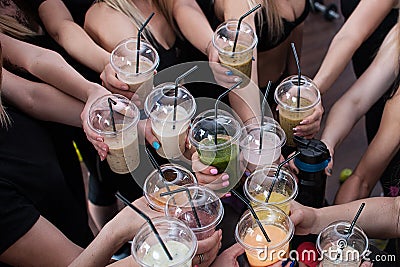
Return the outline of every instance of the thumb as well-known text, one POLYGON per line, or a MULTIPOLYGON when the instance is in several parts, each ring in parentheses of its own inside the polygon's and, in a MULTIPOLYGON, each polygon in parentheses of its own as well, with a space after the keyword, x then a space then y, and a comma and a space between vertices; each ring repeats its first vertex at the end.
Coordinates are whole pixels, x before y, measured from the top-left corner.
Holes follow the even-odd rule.
POLYGON ((236 258, 245 252, 244 248, 240 245, 237 243, 236 243, 224 251, 224 253, 228 253, 235 258, 236 258))

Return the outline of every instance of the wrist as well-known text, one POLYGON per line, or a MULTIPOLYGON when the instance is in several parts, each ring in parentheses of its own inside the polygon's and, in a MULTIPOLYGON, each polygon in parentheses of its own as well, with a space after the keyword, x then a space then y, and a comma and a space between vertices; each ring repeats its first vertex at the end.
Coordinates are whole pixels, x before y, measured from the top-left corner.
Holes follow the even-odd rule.
POLYGON ((212 39, 210 39, 206 46, 205 51, 205 55, 209 56, 210 51, 212 44, 212 39))

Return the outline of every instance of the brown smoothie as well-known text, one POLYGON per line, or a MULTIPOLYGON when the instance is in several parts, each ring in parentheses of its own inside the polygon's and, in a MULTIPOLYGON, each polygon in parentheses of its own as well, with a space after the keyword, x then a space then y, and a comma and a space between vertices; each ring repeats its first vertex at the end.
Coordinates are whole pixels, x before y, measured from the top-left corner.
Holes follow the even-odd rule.
MULTIPOLYGON (((314 112, 314 108, 304 110, 300 111, 286 109, 280 106, 279 111, 279 119, 281 127, 285 131, 287 138, 286 145, 293 147, 295 146, 293 139, 293 129, 305 118, 310 115, 314 112)), ((300 107, 308 107, 312 105, 312 102, 309 100, 304 98, 300 98, 300 107)), ((285 104, 291 107, 296 108, 298 103, 294 102, 286 102, 285 104)))
MULTIPOLYGON (((137 131, 136 127, 132 127, 125 131, 128 131, 122 135, 110 136, 104 138, 104 142, 109 146, 109 151, 107 157, 107 161, 112 171, 116 173, 123 174, 128 173, 132 171, 138 167, 140 160, 139 156, 138 139, 137 131)), ((124 127, 120 124, 116 125, 117 130, 124 127)))
POLYGON ((232 52, 233 46, 228 46, 224 47, 224 51, 228 52, 227 53, 219 53, 219 58, 221 63, 225 65, 229 66, 237 70, 245 75, 249 78, 251 77, 252 61, 252 55, 253 51, 251 48, 249 51, 241 53, 235 54, 238 52, 244 51, 249 48, 245 46, 240 44, 237 44, 234 55, 232 55, 229 52, 232 52))

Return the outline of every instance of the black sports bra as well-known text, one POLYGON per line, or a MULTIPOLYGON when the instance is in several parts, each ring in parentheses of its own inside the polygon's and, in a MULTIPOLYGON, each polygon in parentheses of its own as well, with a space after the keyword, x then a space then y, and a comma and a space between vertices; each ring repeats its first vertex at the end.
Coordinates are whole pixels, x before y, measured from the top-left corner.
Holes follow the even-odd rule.
POLYGON ((307 0, 305 2, 305 7, 301 15, 293 21, 287 21, 286 19, 282 18, 284 30, 283 35, 278 38, 280 39, 274 40, 270 40, 268 30, 267 20, 266 15, 266 11, 265 7, 262 8, 261 13, 263 24, 261 26, 257 16, 255 16, 255 20, 256 32, 258 37, 258 41, 257 50, 260 52, 267 51, 273 49, 286 40, 293 30, 306 19, 308 15, 310 10, 309 1, 307 0))

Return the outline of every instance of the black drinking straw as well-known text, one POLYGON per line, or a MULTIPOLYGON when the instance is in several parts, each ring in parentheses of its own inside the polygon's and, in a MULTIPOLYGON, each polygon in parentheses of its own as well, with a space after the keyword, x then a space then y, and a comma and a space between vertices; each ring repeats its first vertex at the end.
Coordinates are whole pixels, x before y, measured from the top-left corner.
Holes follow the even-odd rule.
POLYGON ((258 4, 239 18, 237 27, 236 32, 234 43, 232 51, 233 54, 235 51, 238 39, 239 32, 241 24, 243 19, 252 13, 256 10, 261 7, 261 4, 258 4))
POLYGON ((284 161, 278 165, 277 170, 275 173, 274 178, 270 187, 268 191, 268 193, 265 200, 265 203, 269 203, 268 202, 272 193, 273 189, 275 185, 278 180, 279 174, 282 167, 291 160, 293 159, 301 153, 302 152, 298 151, 296 153, 288 158, 284 161))
POLYGON ((269 81, 267 85, 266 91, 263 98, 261 110, 261 120, 260 135, 259 139, 260 143, 259 146, 260 154, 263 144, 263 134, 264 118, 265 108, 267 100, 268 93, 271 85, 271 81, 269 81))
POLYGON ((232 188, 231 192, 243 202, 249 209, 253 216, 256 221, 256 222, 263 234, 267 241, 267 242, 271 242, 271 240, 268 236, 258 217, 252 206, 251 206, 249 202, 238 193, 234 190, 232 188))
POLYGON ((294 43, 291 43, 292 50, 295 58, 295 61, 297 66, 298 72, 298 84, 297 101, 297 108, 300 108, 300 87, 301 75, 301 71, 300 67, 299 60, 296 50, 295 45, 294 43))
POLYGON ((155 14, 154 11, 145 21, 141 27, 138 31, 137 38, 137 42, 136 65, 136 73, 139 73, 139 56, 140 46, 141 34, 144 29, 155 14))
POLYGON ((142 218, 146 220, 146 221, 150 226, 150 227, 156 236, 163 249, 167 255, 170 261, 171 260, 172 262, 173 259, 165 244, 161 238, 158 232, 150 218, 144 213, 139 209, 130 203, 130 201, 128 200, 118 192, 114 195, 119 199, 125 204, 131 208, 141 216, 142 218))
POLYGON ((242 82, 242 80, 238 81, 238 82, 228 89, 218 97, 215 103, 214 111, 215 111, 214 117, 215 125, 214 142, 216 146, 217 144, 217 130, 218 126, 217 119, 218 107, 219 101, 231 91, 241 84, 242 82))
MULTIPOLYGON (((198 66, 196 65, 178 77, 177 78, 175 81, 174 94, 174 107, 173 120, 175 123, 176 119, 176 114, 177 100, 178 90, 179 82, 194 71, 198 69, 198 66)), ((173 130, 174 130, 176 126, 174 122, 173 126, 173 130)))
POLYGON ((167 192, 164 192, 160 194, 161 197, 174 194, 177 193, 185 191, 187 193, 191 207, 193 213, 198 227, 200 228, 201 227, 201 223, 196 210, 193 204, 193 202, 192 197, 188 188, 186 187, 182 187, 175 190, 167 192))
POLYGON ((362 211, 365 206, 365 203, 362 203, 359 209, 352 222, 351 221, 350 229, 349 227, 348 232, 346 238, 346 240, 347 242, 352 233, 354 227, 362 211))
POLYGON ((116 128, 115 124, 114 115, 113 107, 112 106, 117 104, 110 96, 108 99, 108 103, 110 112, 111 120, 114 133, 115 131, 116 133, 116 128))

